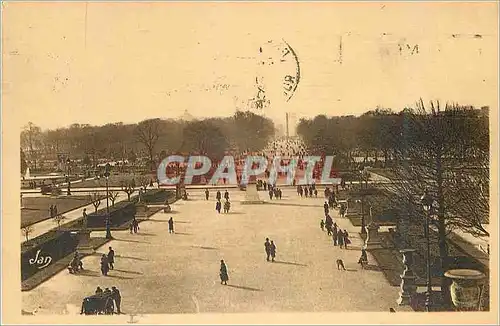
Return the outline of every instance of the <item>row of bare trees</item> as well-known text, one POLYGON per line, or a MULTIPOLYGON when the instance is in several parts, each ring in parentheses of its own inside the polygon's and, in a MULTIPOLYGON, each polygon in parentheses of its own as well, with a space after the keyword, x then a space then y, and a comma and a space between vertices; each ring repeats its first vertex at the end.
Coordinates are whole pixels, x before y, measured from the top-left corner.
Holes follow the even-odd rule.
MULTIPOLYGON (((409 216, 410 223, 423 225, 428 216, 422 208, 421 198, 425 191, 433 198, 434 203, 431 212, 432 224, 438 234, 439 257, 442 271, 446 270, 449 261, 447 241, 449 233, 458 230, 480 237, 489 236, 486 226, 489 222, 489 119, 487 110, 478 110, 469 106, 431 102, 427 105, 420 99, 413 108, 407 108, 398 113, 387 110, 376 110, 357 118, 353 117, 328 118, 323 116, 307 121, 302 121, 299 131, 312 148, 347 157, 356 152, 365 152, 372 151, 372 157, 382 153, 387 164, 386 175, 392 182, 384 185, 391 194, 391 202, 394 209, 402 216, 409 216)), ((442 291, 448 291, 444 277, 442 291)))
POLYGON ((74 124, 68 127, 42 131, 39 127, 30 122, 25 127, 21 134, 21 172, 25 170, 27 166, 26 162, 31 161, 30 167, 36 169, 37 161, 45 158, 55 159, 58 153, 68 153, 72 159, 78 158, 83 160, 84 164, 95 166, 100 158, 119 160, 127 160, 132 163, 139 157, 144 157, 151 163, 158 162, 160 152, 170 153, 175 152, 194 152, 209 153, 218 156, 231 149, 240 150, 260 150, 266 145, 269 138, 273 136, 275 131, 273 122, 269 119, 250 112, 241 112, 237 111, 233 116, 224 118, 214 118, 190 121, 167 119, 148 119, 136 124, 113 123, 102 126, 94 126, 83 124, 74 124))

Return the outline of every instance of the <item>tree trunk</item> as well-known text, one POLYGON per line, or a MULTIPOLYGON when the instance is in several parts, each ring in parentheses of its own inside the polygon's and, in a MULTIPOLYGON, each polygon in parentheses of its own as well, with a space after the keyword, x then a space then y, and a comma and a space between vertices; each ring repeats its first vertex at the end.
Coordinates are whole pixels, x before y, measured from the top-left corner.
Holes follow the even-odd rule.
POLYGON ((438 211, 438 223, 439 249, 441 264, 441 270, 443 274, 441 278, 441 291, 444 303, 449 305, 451 297, 450 298, 449 280, 444 276, 444 272, 448 269, 448 251, 446 235, 445 212, 445 200, 443 190, 443 176, 442 157, 442 153, 440 149, 438 149, 436 157, 437 201, 439 206, 438 211))

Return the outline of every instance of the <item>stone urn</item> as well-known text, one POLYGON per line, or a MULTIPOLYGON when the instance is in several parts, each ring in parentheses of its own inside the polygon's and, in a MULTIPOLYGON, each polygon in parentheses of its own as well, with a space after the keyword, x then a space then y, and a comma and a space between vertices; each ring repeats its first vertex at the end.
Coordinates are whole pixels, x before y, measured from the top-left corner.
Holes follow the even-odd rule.
POLYGON ((452 284, 450 287, 451 298, 454 305, 459 311, 475 311, 479 310, 484 287, 485 274, 477 270, 467 269, 454 269, 446 272, 444 276, 452 280, 452 284))

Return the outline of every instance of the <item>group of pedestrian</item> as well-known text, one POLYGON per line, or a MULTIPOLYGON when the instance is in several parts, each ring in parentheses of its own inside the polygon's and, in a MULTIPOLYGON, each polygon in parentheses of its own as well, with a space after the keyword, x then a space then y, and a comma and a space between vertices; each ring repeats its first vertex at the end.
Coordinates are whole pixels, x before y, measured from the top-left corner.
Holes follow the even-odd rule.
POLYGON ((274 198, 278 199, 282 199, 282 190, 274 185, 269 184, 268 187, 268 192, 270 200, 272 200, 274 195, 274 198))
POLYGON ((101 272, 103 276, 107 276, 109 271, 114 269, 114 263, 115 253, 111 246, 110 248, 109 246, 109 251, 107 255, 106 254, 102 254, 100 263, 101 267, 101 272))
POLYGON ((266 260, 269 261, 271 257, 271 261, 273 262, 275 261, 276 253, 276 246, 273 240, 269 240, 269 238, 266 238, 264 245, 265 247, 266 256, 266 260))
POLYGON ((129 226, 129 229, 131 234, 136 233, 138 233, 139 228, 139 224, 135 217, 134 217, 129 226))
MULTIPOLYGON (((111 291, 109 288, 105 288, 105 290, 104 290, 99 286, 98 286, 95 291, 95 296, 102 297, 109 297, 113 300, 112 301, 108 301, 108 306, 104 308, 106 308, 106 313, 115 313, 114 309, 116 306, 116 312, 117 314, 121 314, 121 303, 122 299, 120 291, 114 286, 111 287, 111 291)), ((84 314, 84 304, 82 304, 81 313, 79 314, 84 314)))
POLYGON ((83 264, 81 260, 81 258, 78 252, 79 251, 76 251, 73 258, 70 263, 68 267, 68 269, 69 273, 74 274, 78 273, 79 271, 83 270, 83 264))
MULTIPOLYGON (((226 189, 224 195, 225 203, 224 201, 224 206, 222 206, 221 199, 222 196, 220 191, 218 190, 216 194, 216 204, 215 208, 218 213, 220 214, 222 208, 224 213, 229 213, 231 205, 229 198, 230 198, 229 193, 226 189)), ((205 192, 206 197, 207 201, 209 197, 209 193, 207 188, 205 192)))
POLYGON ((50 215, 51 219, 52 218, 58 215, 58 212, 57 205, 53 204, 55 205, 51 205, 49 209, 50 215))
POLYGON ((301 197, 313 197, 313 196, 317 198, 318 194, 318 191, 314 183, 311 185, 298 185, 297 188, 297 194, 301 197))

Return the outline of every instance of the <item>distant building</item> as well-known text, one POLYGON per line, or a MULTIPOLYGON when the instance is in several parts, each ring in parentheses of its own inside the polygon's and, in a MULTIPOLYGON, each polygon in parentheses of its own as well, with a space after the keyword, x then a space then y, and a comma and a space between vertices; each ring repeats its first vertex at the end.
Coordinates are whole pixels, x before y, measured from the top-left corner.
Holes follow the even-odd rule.
POLYGON ((179 117, 180 120, 189 121, 195 120, 194 116, 193 116, 189 113, 187 109, 186 109, 183 114, 179 117))

